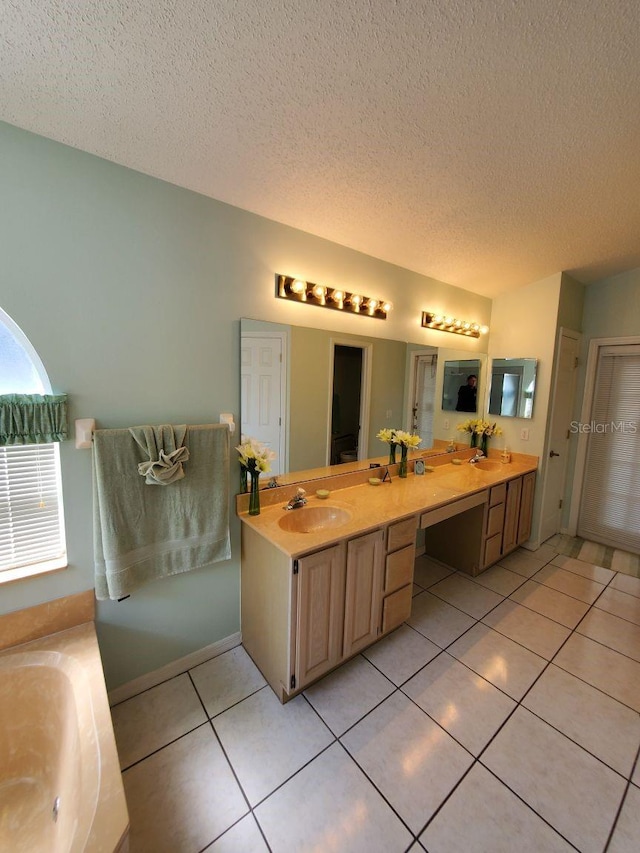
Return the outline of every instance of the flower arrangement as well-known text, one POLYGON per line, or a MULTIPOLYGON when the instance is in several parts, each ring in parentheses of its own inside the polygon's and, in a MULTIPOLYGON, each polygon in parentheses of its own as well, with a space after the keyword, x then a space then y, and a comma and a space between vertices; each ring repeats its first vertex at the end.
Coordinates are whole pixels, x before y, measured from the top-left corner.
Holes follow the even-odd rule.
POLYGON ((241 444, 234 448, 238 451, 241 470, 241 490, 246 493, 247 487, 247 473, 251 478, 251 484, 249 508, 249 515, 256 515, 260 514, 259 481, 260 473, 265 473, 271 471, 271 463, 277 455, 264 444, 255 439, 242 437, 241 444))
POLYGON ((481 419, 468 419, 457 425, 456 430, 463 432, 468 432, 471 436, 471 447, 476 446, 479 437, 481 438, 482 450, 486 453, 488 439, 494 436, 502 435, 503 431, 496 423, 491 424, 491 422, 481 419))
POLYGON ((395 464, 395 459, 396 447, 400 446, 401 450, 401 457, 399 473, 399 477, 406 477, 407 467, 407 452, 409 448, 415 448, 422 441, 421 437, 402 430, 385 428, 378 431, 377 438, 389 444, 390 449, 389 464, 395 464))
POLYGON ((400 445, 409 448, 415 448, 423 441, 419 435, 400 430, 395 430, 395 441, 400 445))
POLYGON ((253 438, 247 438, 243 436, 241 443, 235 448, 239 454, 239 461, 241 466, 250 471, 256 471, 259 473, 268 473, 271 469, 271 462, 276 458, 276 454, 272 451, 268 449, 266 445, 253 438))

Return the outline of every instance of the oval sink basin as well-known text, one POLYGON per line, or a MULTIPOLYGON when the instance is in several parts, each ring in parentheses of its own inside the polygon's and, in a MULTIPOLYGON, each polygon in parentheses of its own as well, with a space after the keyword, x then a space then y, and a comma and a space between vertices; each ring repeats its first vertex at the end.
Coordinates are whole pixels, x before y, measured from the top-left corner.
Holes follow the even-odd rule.
POLYGON ((278 521, 280 528, 288 532, 303 533, 311 533, 341 526, 350 520, 351 514, 342 508, 333 506, 313 506, 287 511, 278 521))
POLYGON ((473 463, 473 467, 486 471, 497 471, 503 469, 503 463, 498 461, 490 460, 480 460, 479 462, 473 463))

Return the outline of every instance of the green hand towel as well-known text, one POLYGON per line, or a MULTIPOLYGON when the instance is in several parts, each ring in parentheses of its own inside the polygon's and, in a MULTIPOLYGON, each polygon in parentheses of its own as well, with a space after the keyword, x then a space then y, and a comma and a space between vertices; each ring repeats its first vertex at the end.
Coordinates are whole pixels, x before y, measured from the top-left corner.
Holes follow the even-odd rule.
POLYGON ((138 466, 149 460, 148 454, 127 429, 95 430, 93 445, 94 473, 94 546, 96 598, 119 600, 145 583, 167 576, 187 571, 230 558, 229 519, 229 453, 230 435, 227 424, 188 426, 183 443, 190 453, 187 476, 171 484, 170 488, 150 488, 138 472, 138 466))

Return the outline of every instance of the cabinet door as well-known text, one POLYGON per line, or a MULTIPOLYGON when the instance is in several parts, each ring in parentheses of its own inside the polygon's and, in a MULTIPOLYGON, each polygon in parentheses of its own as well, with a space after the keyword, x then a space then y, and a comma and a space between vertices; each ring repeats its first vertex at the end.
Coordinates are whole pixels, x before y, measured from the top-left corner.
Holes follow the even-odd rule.
POLYGON ((503 532, 502 550, 502 554, 506 554, 515 549, 517 545, 518 524, 522 487, 522 478, 518 478, 507 483, 507 492, 505 510, 505 516, 503 532))
POLYGON ((299 689, 337 665, 342 657, 342 632, 344 613, 344 580, 345 566, 343 546, 338 545, 299 559, 298 564, 297 587, 297 610, 295 652, 295 688, 299 689))
POLYGON ((528 539, 531 533, 531 524, 533 509, 535 482, 535 472, 531 472, 523 476, 522 492, 520 508, 520 514, 518 526, 518 537, 517 542, 520 544, 528 539))
POLYGON ((347 547, 347 554, 343 656, 349 657, 376 640, 380 632, 383 561, 383 531, 374 532, 348 542, 347 547))

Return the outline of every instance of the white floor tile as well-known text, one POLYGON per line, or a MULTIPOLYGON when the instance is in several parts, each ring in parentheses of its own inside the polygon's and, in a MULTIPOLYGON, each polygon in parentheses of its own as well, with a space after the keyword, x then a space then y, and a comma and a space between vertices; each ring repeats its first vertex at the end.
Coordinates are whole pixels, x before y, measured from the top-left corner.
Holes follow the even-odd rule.
POLYGON ((528 580, 518 589, 510 595, 511 599, 563 625, 572 629, 577 625, 589 608, 588 604, 549 587, 532 580, 528 580))
POLYGON ((250 814, 242 819, 206 849, 210 853, 268 853, 268 848, 253 816, 250 814))
POLYGON ((630 785, 609 846, 606 853, 637 853, 640 845, 640 789, 630 785))
POLYGON ((304 694, 334 734, 340 736, 374 707, 394 691, 395 687, 390 681, 361 656, 357 656, 306 690, 304 694))
POLYGON ((446 602, 428 592, 424 592, 414 598, 412 604, 412 614, 407 623, 440 647, 444 648, 459 637, 475 623, 474 619, 446 602))
POLYGON ((359 765, 413 832, 419 832, 472 763, 474 759, 443 730, 401 693, 396 693, 384 702, 342 738, 343 744, 359 765))
POLYGON ((439 657, 422 670, 403 687, 403 691, 417 704, 463 745, 475 755, 479 754, 515 706, 514 701, 447 653, 443 652, 439 657))
POLYGON ((205 722, 207 717, 196 692, 187 674, 183 674, 146 691, 113 707, 111 713, 121 767, 123 769, 143 758, 205 722))
POLYGON ((213 719, 214 727, 251 805, 254 806, 330 744, 335 738, 302 696, 296 697, 283 706, 270 688, 264 688, 213 719))
POLYGON ((593 607, 576 630, 581 634, 587 636, 596 641, 640 662, 640 626, 620 618, 600 609, 593 607))
POLYGON ((592 604, 604 588, 603 584, 588 579, 574 573, 553 565, 548 565, 535 574, 534 580, 587 603, 592 604))
POLYGON ((562 555, 557 555, 552 561, 553 565, 560 567, 586 578, 607 585, 614 576, 615 572, 609 569, 578 559, 562 555))
POLYGON ((527 578, 531 577, 547 563, 547 559, 533 556, 532 553, 522 549, 518 549, 512 553, 500 559, 499 564, 508 569, 527 578))
POLYGON ((330 851, 334 853, 371 853, 376 850, 392 853, 400 853, 408 848, 412 840, 411 835, 374 787, 340 745, 336 743, 303 769, 257 808, 255 813, 273 853, 301 853, 305 851, 330 851))
POLYGON ((623 779, 580 747, 523 708, 518 708, 483 755, 482 762, 541 816, 583 853, 599 853, 603 850, 616 815, 626 784, 623 779))
POLYGON ((545 562, 551 561, 558 553, 555 548, 550 545, 551 544, 544 543, 534 550, 530 551, 527 549, 521 549, 526 553, 530 554, 532 556, 541 560, 545 560, 545 562))
POLYGON ((507 600, 494 610, 487 614, 482 621, 500 633, 548 660, 550 660, 570 634, 571 630, 511 600, 507 600))
POLYGON ((554 660, 555 664, 599 689, 640 713, 640 664, 584 636, 573 634, 554 660))
POLYGON ((248 696, 265 685, 266 681, 242 646, 239 646, 190 670, 191 677, 210 717, 220 713, 248 696))
POLYGON ((437 655, 442 650, 408 625, 403 625, 386 637, 364 651, 363 655, 389 678, 392 682, 398 686, 403 683, 437 655))
POLYGON ((474 582, 483 586, 503 596, 508 596, 511 594, 525 582, 525 578, 521 575, 514 572, 497 564, 487 570, 481 573, 473 579, 474 582))
POLYGON ((640 578, 630 576, 619 572, 612 581, 610 587, 640 598, 640 578))
POLYGON ((480 764, 476 764, 464 779, 419 839, 430 853, 516 853, 571 853, 574 849, 513 793, 480 764))
POLYGON ((569 737, 625 777, 629 778, 640 742, 640 715, 583 681, 552 664, 542 675, 523 700, 523 705, 569 737))
POLYGON ((637 625, 640 625, 640 599, 618 589, 607 588, 598 599, 595 604, 596 608, 603 610, 637 625))
POLYGON ((130 841, 132 851, 153 851, 157 853, 174 853, 178 851, 198 851, 220 835, 248 811, 248 807, 221 749, 209 724, 205 724, 124 772, 123 779, 131 826, 130 841))
POLYGON ((424 589, 426 589, 453 573, 453 570, 429 559, 427 556, 421 556, 416 559, 414 567, 414 582, 424 589))
POLYGON ((495 631, 489 627, 479 623, 451 646, 448 651, 452 655, 514 699, 519 700, 529 688, 547 664, 546 660, 495 631))
POLYGON ((455 574, 441 581, 430 588, 430 593, 446 601, 474 618, 479 619, 504 600, 502 596, 475 583, 471 580, 459 574, 455 574))

